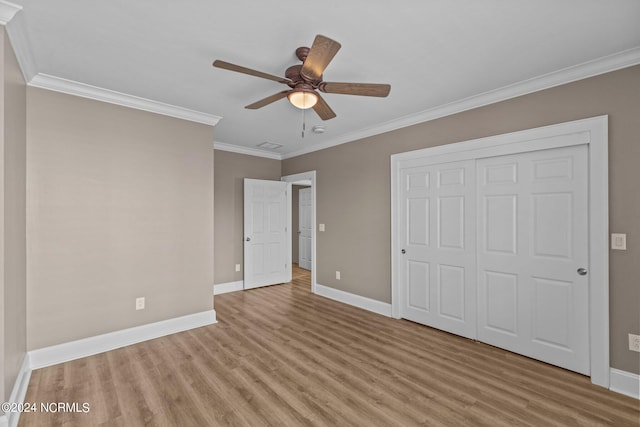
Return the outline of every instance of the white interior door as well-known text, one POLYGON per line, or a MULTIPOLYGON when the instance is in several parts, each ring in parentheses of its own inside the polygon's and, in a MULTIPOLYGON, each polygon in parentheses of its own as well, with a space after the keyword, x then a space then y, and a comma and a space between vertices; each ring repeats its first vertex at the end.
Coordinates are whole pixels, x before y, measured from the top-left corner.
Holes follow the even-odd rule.
POLYGON ((244 179, 244 289, 248 289, 291 281, 291 239, 290 235, 291 223, 289 212, 291 212, 291 184, 286 182, 249 179, 244 179))
POLYGON ((299 246, 299 252, 298 261, 299 267, 307 270, 311 270, 312 226, 312 195, 311 188, 301 188, 299 191, 299 228, 298 232, 299 246))
POLYGON ((476 307, 475 224, 474 210, 475 188, 475 171, 474 160, 451 163, 403 168, 401 172, 401 200, 399 207, 401 262, 400 275, 403 291, 401 297, 401 317, 470 338, 476 338, 476 307))
POLYGON ((478 185, 478 252, 477 256, 479 293, 478 304, 478 340, 588 375, 590 368, 589 358, 588 275, 580 275, 578 269, 588 269, 588 204, 587 147, 582 145, 483 159, 477 161, 478 185))

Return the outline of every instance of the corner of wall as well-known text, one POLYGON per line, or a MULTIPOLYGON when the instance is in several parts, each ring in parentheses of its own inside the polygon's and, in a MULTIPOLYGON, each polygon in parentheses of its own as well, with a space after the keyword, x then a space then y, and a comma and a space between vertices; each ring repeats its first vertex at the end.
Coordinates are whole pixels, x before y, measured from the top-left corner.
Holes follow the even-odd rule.
MULTIPOLYGON (((1 375, 0 394, 1 401, 11 401, 16 398, 16 390, 24 388, 23 371, 26 349, 26 83, 21 72, 13 47, 4 27, 0 24, 0 106, 2 104, 0 120, 0 235, 2 240, 0 251, 0 304, 2 315, 0 321, 0 371, 1 375)), ((7 425, 15 425, 14 415, 10 413, 0 418, 0 424, 6 421, 7 425)))

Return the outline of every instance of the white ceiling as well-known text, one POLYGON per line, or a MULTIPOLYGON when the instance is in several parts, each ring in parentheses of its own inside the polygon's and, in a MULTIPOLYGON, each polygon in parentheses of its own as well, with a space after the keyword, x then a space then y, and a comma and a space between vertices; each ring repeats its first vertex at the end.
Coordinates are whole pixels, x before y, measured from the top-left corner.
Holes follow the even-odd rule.
POLYGON ((284 158, 502 99, 640 62, 640 0, 397 0, 393 2, 354 0, 327 0, 320 2, 301 0, 260 1, 254 0, 217 1, 101 0, 11 0, 22 7, 19 15, 22 49, 27 51, 34 82, 50 76, 221 117, 215 128, 216 142, 252 149, 266 141, 284 145, 274 153, 284 158), (300 46, 310 46, 316 33, 338 40, 343 46, 324 72, 325 81, 387 83, 392 87, 388 99, 329 94, 323 95, 338 117, 323 123, 311 110, 306 112, 307 135, 301 139, 302 113, 284 99, 258 110, 246 110, 243 106, 287 88, 275 82, 211 67, 213 59, 220 59, 283 77, 285 68, 298 62, 293 52, 300 46), (314 134, 308 130, 317 123, 326 126, 325 134, 314 134))

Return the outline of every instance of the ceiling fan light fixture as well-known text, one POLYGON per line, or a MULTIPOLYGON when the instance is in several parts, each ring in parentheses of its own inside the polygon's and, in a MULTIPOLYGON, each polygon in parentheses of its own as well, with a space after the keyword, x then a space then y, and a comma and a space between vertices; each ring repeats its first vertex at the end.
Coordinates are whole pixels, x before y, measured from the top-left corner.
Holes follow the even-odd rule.
POLYGON ((287 96, 290 102, 296 107, 300 109, 306 109, 311 108, 316 105, 318 100, 318 96, 311 90, 306 90, 295 90, 289 93, 287 96))

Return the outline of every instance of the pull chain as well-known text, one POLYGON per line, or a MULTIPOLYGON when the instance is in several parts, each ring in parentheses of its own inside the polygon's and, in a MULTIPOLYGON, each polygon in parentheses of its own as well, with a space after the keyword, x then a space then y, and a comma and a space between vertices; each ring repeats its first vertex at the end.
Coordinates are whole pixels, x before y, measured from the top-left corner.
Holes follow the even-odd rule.
POLYGON ((302 131, 301 135, 303 139, 305 135, 305 126, 306 128, 305 119, 305 113, 306 109, 302 109, 302 131))

